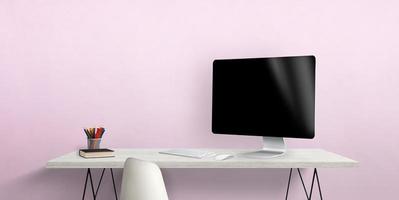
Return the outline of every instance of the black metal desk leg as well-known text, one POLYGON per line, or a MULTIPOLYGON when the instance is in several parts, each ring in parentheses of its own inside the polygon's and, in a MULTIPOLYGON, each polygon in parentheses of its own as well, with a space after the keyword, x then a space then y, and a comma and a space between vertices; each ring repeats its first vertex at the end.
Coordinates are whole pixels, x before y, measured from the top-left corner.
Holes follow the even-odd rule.
MULTIPOLYGON (((310 193, 308 194, 301 172, 299 168, 297 168, 297 171, 299 176, 304 190, 306 195, 306 199, 311 200, 313 191, 314 183, 316 179, 317 183, 317 184, 320 196, 320 199, 323 200, 320 184, 320 181, 318 175, 317 170, 315 167, 314 172, 312 178, 311 188, 310 189, 310 193)), ((293 170, 291 167, 290 171, 289 176, 287 189, 285 199, 288 200, 288 195, 291 181, 292 171, 293 170)))
MULTIPOLYGON (((105 170, 105 168, 102 169, 102 172, 99 181, 97 185, 96 190, 94 190, 94 186, 95 187, 93 183, 94 182, 92 176, 91 170, 89 167, 87 170, 84 187, 82 199, 83 200, 85 199, 86 190, 88 182, 89 179, 90 181, 90 182, 92 193, 93 199, 96 200, 97 194, 98 196, 99 189, 101 185, 103 178, 105 170)), ((114 170, 110 169, 114 191, 116 200, 118 200, 116 189, 115 181, 114 178, 113 171, 114 170)))
POLYGON ((312 180, 311 188, 309 198, 307 199, 311 200, 312 196, 313 189, 314 185, 315 177, 317 182, 320 198, 322 200, 323 200, 321 189, 320 185, 320 181, 318 175, 317 168, 315 168, 314 171, 313 175, 312 180))
POLYGON ((112 178, 113 185, 115 197, 116 200, 118 200, 116 188, 114 177, 113 170, 111 167, 110 170, 112 178))
POLYGON ((94 187, 92 177, 90 168, 88 168, 87 171, 85 181, 83 194, 82 199, 83 200, 85 199, 86 190, 88 182, 88 179, 90 179, 91 188, 93 197, 94 200, 96 199, 96 195, 94 191, 94 187))
POLYGON ((292 173, 292 167, 290 170, 288 182, 286 193, 285 200, 289 199, 288 198, 288 196, 290 185, 292 173))
POLYGON ((83 193, 82 200, 84 200, 86 191, 87 184, 89 172, 87 170, 85 181, 83 193))
POLYGON ((105 171, 105 167, 102 171, 100 179, 98 184, 97 187, 95 194, 95 196, 97 196, 100 186, 102 182, 103 176, 105 171))
POLYGON ((306 198, 309 199, 309 196, 304 182, 303 179, 301 172, 299 168, 297 168, 297 169, 301 182, 306 195, 306 198))

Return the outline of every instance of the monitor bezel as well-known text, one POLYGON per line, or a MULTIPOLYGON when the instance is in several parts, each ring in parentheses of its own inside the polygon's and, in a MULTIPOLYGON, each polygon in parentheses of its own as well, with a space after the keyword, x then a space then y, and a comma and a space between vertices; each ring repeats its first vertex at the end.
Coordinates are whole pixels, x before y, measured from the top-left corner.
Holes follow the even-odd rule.
MULTIPOLYGON (((303 58, 301 57, 311 58, 313 61, 313 67, 315 76, 314 79, 314 85, 316 85, 316 57, 313 55, 306 55, 302 56, 289 56, 273 57, 269 57, 247 58, 243 58, 221 59, 216 59, 213 61, 212 74, 212 113, 211 126, 212 132, 213 134, 224 135, 230 135, 251 136, 272 137, 294 138, 301 139, 313 139, 315 136, 315 131, 316 133, 315 126, 315 121, 313 124, 313 132, 306 135, 307 136, 303 136, 297 137, 299 136, 286 135, 278 134, 266 133, 268 134, 262 133, 257 134, 255 133, 242 132, 238 131, 234 132, 235 131, 227 132, 222 132, 215 130, 214 122, 213 118, 214 114, 214 77, 215 79, 214 74, 215 62, 218 61, 227 61, 240 60, 261 59, 268 59, 295 58, 303 58)), ((314 92, 314 107, 316 104, 316 89, 314 92)), ((313 118, 315 119, 316 115, 315 117, 316 108, 314 108, 313 111, 313 118)))

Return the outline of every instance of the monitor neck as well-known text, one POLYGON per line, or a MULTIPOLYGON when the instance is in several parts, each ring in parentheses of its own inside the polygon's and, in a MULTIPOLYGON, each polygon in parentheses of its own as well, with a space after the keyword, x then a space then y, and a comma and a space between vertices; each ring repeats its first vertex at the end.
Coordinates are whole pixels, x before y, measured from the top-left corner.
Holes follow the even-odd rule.
POLYGON ((245 156, 243 157, 257 158, 264 159, 277 157, 285 155, 286 149, 283 137, 263 137, 263 146, 261 150, 260 151, 250 152, 245 152, 239 155, 245 156))
POLYGON ((284 153, 286 150, 286 148, 283 137, 263 137, 263 145, 262 150, 265 151, 281 153, 284 153))

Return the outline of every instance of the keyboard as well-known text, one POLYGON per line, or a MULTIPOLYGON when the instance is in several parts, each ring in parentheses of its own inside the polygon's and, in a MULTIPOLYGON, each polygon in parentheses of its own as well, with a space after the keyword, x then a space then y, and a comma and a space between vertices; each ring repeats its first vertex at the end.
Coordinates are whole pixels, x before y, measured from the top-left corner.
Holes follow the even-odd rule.
POLYGON ((158 153, 165 154, 174 155, 179 156, 195 158, 200 159, 206 157, 210 157, 216 155, 214 152, 212 152, 201 150, 197 150, 179 149, 170 149, 172 150, 162 151, 158 153))

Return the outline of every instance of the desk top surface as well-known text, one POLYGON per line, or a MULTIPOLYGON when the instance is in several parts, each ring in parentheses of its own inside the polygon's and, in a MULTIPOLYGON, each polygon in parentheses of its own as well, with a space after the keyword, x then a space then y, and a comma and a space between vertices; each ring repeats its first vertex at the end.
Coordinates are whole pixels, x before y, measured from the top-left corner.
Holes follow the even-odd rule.
POLYGON ((48 161, 46 168, 123 168, 124 163, 127 158, 131 157, 143 160, 154 162, 161 168, 323 168, 346 167, 356 167, 358 162, 340 155, 320 149, 291 149, 287 150, 286 154, 280 157, 265 159, 256 159, 239 156, 239 153, 254 151, 256 149, 197 149, 218 153, 227 153, 237 155, 233 158, 221 161, 217 161, 212 158, 206 158, 200 159, 185 157, 163 154, 158 153, 166 149, 115 149, 115 157, 107 158, 94 158, 86 159, 79 156, 77 151, 69 153, 48 161))

